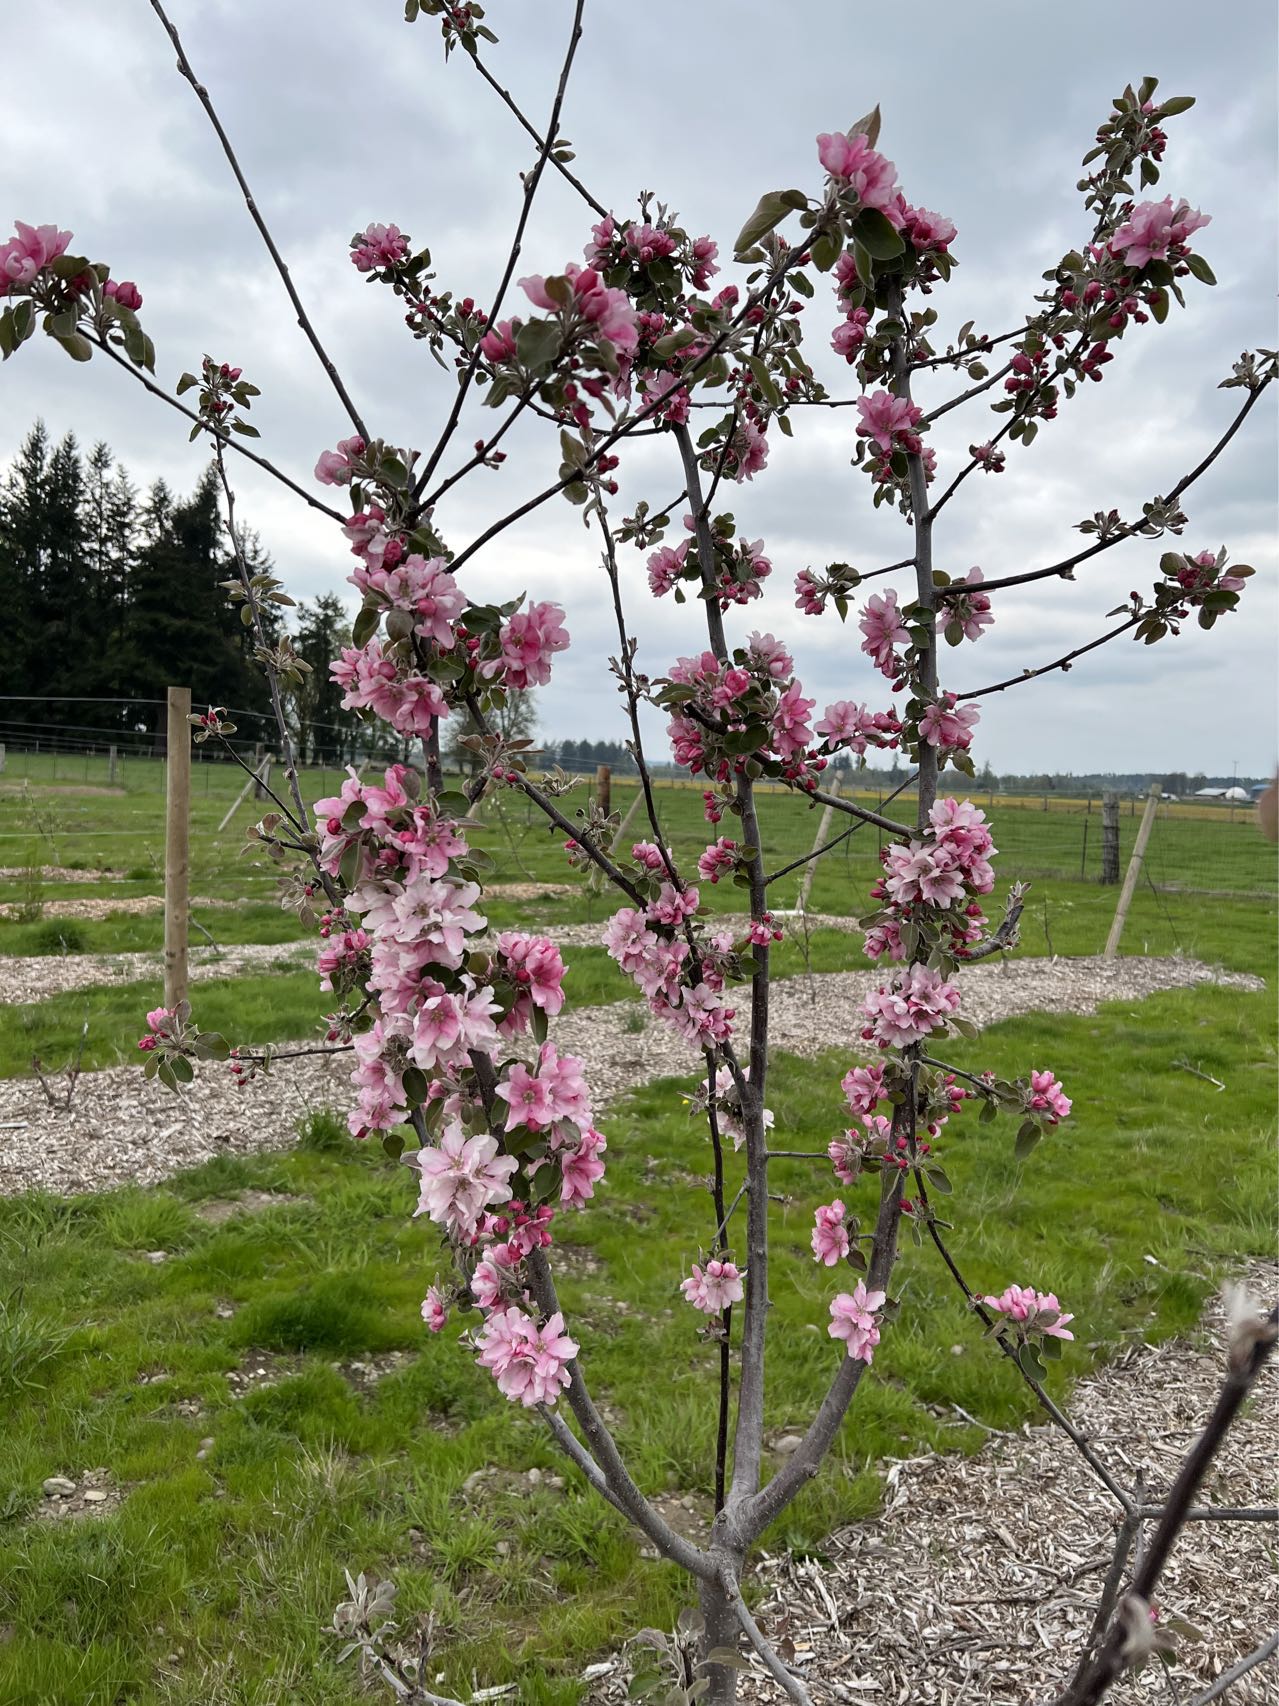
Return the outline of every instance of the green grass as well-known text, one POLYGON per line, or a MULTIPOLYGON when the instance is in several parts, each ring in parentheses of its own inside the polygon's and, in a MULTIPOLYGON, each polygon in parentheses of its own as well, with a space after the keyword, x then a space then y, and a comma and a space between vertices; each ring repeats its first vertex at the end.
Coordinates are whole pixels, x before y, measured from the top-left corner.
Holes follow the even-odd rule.
MULTIPOLYGON (((6 1423, 0 1449, 0 1621, 16 1631, 0 1648, 0 1698, 26 1703, 284 1702, 322 1706, 356 1697, 322 1628, 342 1590, 342 1567, 395 1574, 404 1610, 435 1612, 447 1687, 518 1680, 521 1700, 575 1702, 574 1674, 640 1624, 669 1620, 688 1594, 670 1567, 645 1561, 623 1524, 582 1490, 536 1420, 502 1401, 449 1331, 436 1340, 423 1334, 416 1308, 439 1260, 431 1227, 411 1221, 412 1175, 317 1114, 289 1155, 217 1161, 160 1189, 68 1201, 32 1195, 0 1202, 0 1294, 14 1298, 0 1324, 6 1423), (128 1493, 111 1515, 74 1524, 32 1521, 44 1476, 100 1466, 128 1493), (199 1205, 250 1188, 279 1200, 215 1225, 200 1218, 199 1205), (226 1377, 265 1353, 276 1383, 235 1398, 226 1377), (390 1372, 370 1385, 349 1364, 399 1352, 390 1372), (526 1482, 530 1467, 567 1477, 565 1491, 526 1482), (491 1467, 497 1475, 467 1491, 468 1476, 491 1467)), ((1015 1279, 1053 1286, 1079 1318, 1080 1336, 1052 1377, 1058 1390, 1131 1334, 1157 1337, 1189 1328, 1224 1263, 1273 1248, 1271 1135, 1274 1050, 1269 998, 1216 989, 1168 994, 1080 1019, 1039 1015, 995 1027, 955 1057, 1010 1073, 1050 1062, 1078 1095, 1078 1118, 1017 1164, 1008 1130, 961 1118, 946 1141, 958 1261, 983 1290, 1015 1279), (1174 1066, 1186 1058, 1229 1085, 1226 1096, 1174 1066)), ((597 1206, 564 1224, 562 1297, 597 1396, 612 1407, 622 1444, 647 1489, 706 1493, 716 1359, 675 1288, 711 1230, 709 1201, 686 1181, 707 1174, 706 1140, 682 1112, 674 1083, 644 1087, 607 1121, 612 1168, 597 1206)), ((876 1508, 879 1460, 926 1448, 975 1449, 982 1437, 952 1406, 993 1427, 1017 1426, 1030 1412, 1025 1390, 989 1351, 932 1252, 907 1245, 895 1288, 904 1301, 823 1476, 784 1517, 769 1541, 819 1553, 830 1528, 876 1508)), ((822 1329, 833 1279, 806 1251, 812 1205, 828 1187, 796 1164, 777 1165, 768 1429, 779 1434, 806 1419, 832 1371, 833 1348, 822 1329)), ((778 1059, 769 1096, 787 1147, 822 1147, 839 1124, 841 1055, 814 1062, 778 1059)))
MULTIPOLYGON (((412 1220, 413 1175, 347 1135, 340 1112, 311 1114, 290 1154, 217 1160, 164 1186, 65 1200, 32 1193, 0 1202, 0 1700, 30 1706, 350 1706, 360 1687, 324 1632, 347 1567, 396 1576, 403 1614, 434 1613, 446 1689, 517 1681, 521 1704, 574 1706, 581 1668, 643 1624, 669 1622, 689 1593, 672 1569, 646 1560, 623 1522, 582 1490, 535 1418, 504 1403, 450 1330, 436 1340, 423 1333, 417 1307, 440 1261, 432 1227, 412 1220), (39 1522, 43 1478, 102 1466, 126 1496, 103 1518, 39 1522), (254 1211, 206 1220, 201 1206, 255 1191, 254 1211), (272 1379, 240 1391, 227 1375, 261 1365, 272 1379), (526 1481, 530 1467, 567 1478, 565 1490, 526 1481), (380 1360, 375 1382, 352 1365, 380 1360)), ((1232 1259, 1273 1250, 1273 1003, 1268 996, 1210 988, 1109 1007, 1087 1019, 1042 1014, 996 1026, 950 1058, 1011 1075, 1052 1064, 1076 1098, 1077 1118, 1017 1164, 1008 1130, 961 1117, 946 1138, 957 1258, 983 1290, 1015 1280, 1056 1288, 1081 1330, 1052 1379, 1058 1391, 1132 1335, 1162 1336, 1191 1326, 1209 1288, 1232 1259), (1226 1083, 1225 1095, 1175 1064, 1182 1060, 1226 1083)), ((679 1101, 691 1078, 645 1086, 607 1117, 610 1175, 596 1206, 561 1223, 561 1297, 595 1389, 646 1489, 705 1495, 709 1482, 715 1356, 676 1287, 711 1232, 706 1141, 679 1101)), ((818 1553, 831 1529, 877 1508, 880 1461, 926 1448, 975 1449, 984 1437, 954 1406, 992 1427, 1017 1426, 1030 1412, 1025 1391, 988 1350, 932 1252, 907 1243, 896 1286, 904 1304, 822 1475, 768 1540, 818 1553)), ((1217 894, 1137 892, 1123 951, 1186 954, 1272 977, 1275 932, 1274 859, 1245 814, 1160 817, 1149 874, 1217 894)), ((0 809, 0 867, 34 861, 123 870, 125 878, 43 888, 42 899, 157 894, 162 766, 126 763, 119 794, 58 793, 106 778, 44 760, 30 801, 5 777, 0 809)), ((1099 815, 994 800, 999 880, 1031 879, 1021 954, 1100 952, 1117 896, 1094 881, 1099 815)), ((813 1204, 832 1194, 828 1176, 777 1163, 770 1339, 770 1435, 804 1423, 833 1371, 825 1308, 835 1284, 807 1251, 813 1204)), ((158 985, 142 981, 0 1010, 0 1077, 63 1063, 89 1017, 86 1067, 127 1062, 158 985)), ((296 941, 303 932, 274 902, 270 872, 235 857, 249 805, 218 844, 210 837, 240 783, 225 767, 198 766, 194 782, 195 893, 236 901, 197 914, 221 944, 296 941)), ((494 896, 486 910, 496 926, 603 922, 615 905, 567 871, 561 844, 508 796, 478 838, 497 856, 500 880, 573 884, 568 895, 494 896)), ((263 971, 192 986, 198 1023, 249 1043, 311 1036, 323 1003, 310 972, 263 971)), ((769 1095, 785 1147, 822 1149, 840 1126, 840 1054, 816 1061, 776 1060, 769 1095)), ((0 955, 160 950, 160 916, 117 913, 102 919, 0 921, 0 955)), ((809 905, 840 915, 864 910, 879 840, 865 829, 820 864, 809 905)), ((860 965, 858 938, 820 928, 776 951, 778 976, 860 965)), ((773 868, 810 850, 818 818, 795 802, 764 796, 763 840, 773 868)), ((571 1004, 635 998, 600 947, 566 951, 571 1004)), ((708 839, 696 789, 662 788, 676 851, 694 856, 708 839)), ((741 910, 739 889, 703 888, 715 910, 741 910)), ((31 898, 22 871, 0 882, 0 902, 31 898)), ((793 905, 798 874, 777 885, 777 906, 793 905)), ((308 778, 308 795, 335 789, 333 772, 308 778)), ((1124 856, 1138 821, 1123 815, 1124 856)))

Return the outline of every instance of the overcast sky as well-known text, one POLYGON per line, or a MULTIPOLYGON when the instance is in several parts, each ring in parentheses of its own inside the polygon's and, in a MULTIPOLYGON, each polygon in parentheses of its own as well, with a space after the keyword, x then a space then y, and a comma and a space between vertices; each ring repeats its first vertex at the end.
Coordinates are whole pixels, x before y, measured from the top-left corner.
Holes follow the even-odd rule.
MULTIPOLYGON (((1272 0, 1167 0, 1155 11, 1085 1, 1065 10, 1024 0, 925 0, 874 9, 832 0, 787 7, 747 0, 592 0, 563 120, 583 180, 623 216, 648 188, 728 250, 761 190, 821 184, 813 139, 882 104, 881 141, 909 198, 956 221, 956 280, 934 296, 943 336, 969 318, 992 333, 1019 323, 1044 270, 1087 233, 1075 184, 1081 156, 1125 81, 1158 74, 1163 94, 1194 93, 1198 105, 1171 123, 1161 186, 1213 216, 1195 241, 1221 281, 1214 291, 1189 283, 1188 310, 1129 333, 1109 369, 996 478, 969 479, 939 527, 938 566, 996 576, 1059 559, 1081 542, 1072 525, 1100 508, 1132 515, 1196 463, 1233 415, 1242 393, 1215 389, 1242 348, 1274 344, 1275 12, 1272 0)), ((429 448, 454 383, 405 332, 389 292, 367 287, 347 261, 347 238, 371 220, 396 223, 431 250, 441 285, 488 302, 504 260, 529 140, 460 54, 446 68, 435 24, 404 25, 400 0, 172 0, 171 8, 315 322, 372 428, 393 443, 429 448)), ((307 484, 316 455, 350 429, 297 327, 208 127, 147 1, 63 0, 24 11, 21 31, 7 31, 0 214, 72 228, 76 248, 138 283, 166 385, 207 352, 240 365, 264 392, 254 411, 266 454, 307 484)), ((1072 671, 985 701, 975 754, 999 771, 1177 769, 1260 775, 1275 762, 1275 412, 1269 396, 1220 463, 1187 495, 1186 549, 1226 546, 1258 569, 1239 614, 1147 649, 1121 639, 1072 671)), ((794 573, 838 559, 871 568, 909 550, 900 517, 871 510, 867 477, 850 469, 852 414, 803 411, 792 444, 776 433, 766 474, 728 494, 744 535, 763 538, 775 571, 764 600, 729 615, 730 637, 769 627, 792 644, 809 694, 887 702, 851 631, 793 610, 794 573)), ((622 734, 606 658, 615 647, 595 546, 575 511, 556 501, 490 545, 462 573, 473 595, 558 598, 574 641, 540 707, 545 736, 622 734)), ((191 488, 203 460, 176 417, 102 359, 80 368, 40 337, 0 371, 0 462, 39 414, 53 433, 108 441, 137 480, 191 488)), ((944 659, 944 683, 962 691, 1040 663, 1103 631, 1105 611, 1154 579, 1161 543, 1128 542, 1080 571, 1079 582, 1002 595, 995 630, 944 659)), ((237 494, 296 597, 350 590, 342 535, 245 463, 238 466, 237 494)), ((571 5, 492 0, 490 65, 540 126, 549 109, 571 5)), ((558 446, 545 428, 519 443, 505 470, 468 479, 437 516, 455 550, 557 472, 558 446)), ((520 271, 553 272, 580 255, 592 215, 549 173, 526 238, 520 271)), ((685 610, 649 599, 639 552, 623 559, 642 666, 654 674, 699 643, 685 610)), ((626 452, 619 515, 641 495, 665 504, 682 486, 673 445, 658 439, 626 452)), ((933 435, 943 481, 999 422, 980 403, 945 418, 933 435)), ((850 395, 852 374, 826 347, 838 315, 821 285, 806 320, 812 354, 831 387, 850 395)), ((943 376, 923 398, 939 402, 956 387, 943 376)), ((494 422, 478 410, 460 446, 494 422)))

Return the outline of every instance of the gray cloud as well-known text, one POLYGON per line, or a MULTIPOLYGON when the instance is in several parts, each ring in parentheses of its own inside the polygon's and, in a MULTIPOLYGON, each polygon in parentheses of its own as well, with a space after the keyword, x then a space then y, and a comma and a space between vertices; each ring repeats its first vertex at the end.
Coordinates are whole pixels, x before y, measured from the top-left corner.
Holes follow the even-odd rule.
MULTIPOLYGON (((818 182, 812 136, 883 103, 885 148, 913 200, 948 213, 960 227, 955 283, 935 296, 943 332, 970 318, 989 331, 1017 323, 1048 264, 1079 238, 1078 162, 1114 91, 1150 69, 1200 103, 1173 124, 1164 188, 1213 213, 1201 243, 1222 283, 1191 294, 1189 310, 1128 336, 1104 383, 1088 389, 1002 477, 973 479, 949 509, 938 546, 944 566, 998 574, 1059 559, 1080 542, 1073 525, 1099 507, 1130 513, 1192 466, 1226 423, 1240 394, 1214 390, 1241 347, 1273 341, 1273 270, 1256 211, 1274 203, 1274 12, 1256 0, 1214 10, 1175 0, 1152 23, 1091 1, 1069 14, 1015 0, 966 7, 930 0, 911 8, 909 32, 833 0, 788 11, 740 0, 624 7, 594 0, 564 118, 584 180, 622 212, 640 187, 652 189, 726 246, 762 188, 818 182)), ((499 271, 530 148, 519 128, 459 55, 446 69, 434 25, 404 26, 397 0, 316 0, 304 9, 249 0, 173 0, 173 10, 317 324, 375 429, 395 442, 428 446, 451 399, 451 381, 405 333, 388 295, 366 289, 344 257, 347 236, 371 219, 395 220, 432 249, 442 284, 487 301, 499 271)), ((265 392, 255 413, 267 453, 305 482, 317 453, 347 430, 339 405, 296 329, 203 116, 147 6, 104 12, 90 0, 30 11, 7 45, 3 205, 17 217, 71 226, 80 246, 139 283, 166 382, 207 351, 237 361, 265 392)), ((1226 544, 1260 570, 1237 617, 1147 650, 1120 639, 1072 672, 985 702, 980 751, 997 769, 1177 767, 1260 772, 1274 760, 1274 409, 1259 409, 1231 453, 1189 496, 1188 547, 1226 544)), ((723 495, 747 537, 763 536, 776 569, 765 600, 729 618, 735 635, 769 628, 793 644, 810 694, 885 701, 851 630, 800 617, 789 591, 798 568, 841 558, 867 568, 905 554, 901 518, 870 510, 866 478, 850 469, 852 419, 809 412, 792 443, 776 442, 766 476, 723 495)), ((618 707, 603 661, 615 646, 593 539, 558 501, 476 556, 465 583, 498 595, 528 589, 566 604, 575 642, 544 705, 546 733, 610 729, 618 707)), ((31 419, 111 443, 137 478, 190 486, 202 459, 174 417, 101 361, 75 368, 41 339, 3 369, 0 458, 8 458, 31 419)), ((1104 557, 1078 580, 1003 597, 995 630, 949 660, 954 685, 971 687, 1047 660, 1103 630, 1105 610, 1152 577, 1160 546, 1132 543, 1104 557)), ((246 465, 236 474, 240 500, 298 595, 342 589, 349 562, 333 527, 246 465)), ((549 106, 568 8, 494 4, 492 66, 540 124, 549 106)), ((554 436, 525 434, 502 475, 479 475, 452 494, 440 518, 456 547, 555 474, 554 436)), ((551 271, 579 252, 590 221, 563 184, 547 182, 526 241, 520 270, 551 271)), ((648 600, 639 553, 625 558, 633 623, 651 671, 699 644, 684 611, 648 600)), ((671 448, 649 440, 626 453, 619 511, 641 496, 667 502, 682 484, 671 448)), ((940 421, 934 439, 945 472, 994 422, 981 404, 940 421)), ((847 395, 850 372, 824 348, 836 315, 820 290, 808 333, 824 376, 847 395)))

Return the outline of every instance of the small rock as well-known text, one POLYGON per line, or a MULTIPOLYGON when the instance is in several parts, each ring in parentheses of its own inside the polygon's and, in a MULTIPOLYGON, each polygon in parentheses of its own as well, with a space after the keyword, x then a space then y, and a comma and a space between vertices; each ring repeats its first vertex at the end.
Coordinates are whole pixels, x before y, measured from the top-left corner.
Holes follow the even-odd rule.
POLYGON ((481 1488, 487 1478, 488 1470, 480 1469, 467 1476, 462 1485, 462 1493, 467 1494, 472 1494, 481 1488))
POLYGON ((950 1348, 950 1354, 955 1357, 965 1355, 965 1347, 960 1344, 953 1344, 950 1348))
POLYGON ((156 1265, 162 1264, 168 1260, 168 1252, 161 1250, 146 1252, 144 1259, 149 1263, 156 1265))
POLYGON ((500 1541, 496 1543, 495 1551, 497 1555, 504 1558, 510 1555, 511 1548, 509 1542, 505 1541, 500 1541))
POLYGON ((106 1491, 99 1489, 89 1489, 84 1492, 83 1497, 86 1503, 100 1504, 106 1502, 109 1496, 106 1491))
POLYGON ((530 1484, 535 1485, 540 1484, 543 1478, 542 1472, 539 1468, 535 1467, 529 1470, 526 1477, 530 1484))
POLYGON ((774 1450, 777 1454, 789 1456, 799 1449, 803 1442, 803 1436, 796 1434, 786 1434, 777 1440, 774 1450))
POLYGON ((565 1489, 567 1484, 564 1477, 556 1474, 550 1474, 545 1477, 545 1481, 547 1486, 556 1490, 561 1490, 565 1489))
POLYGON ((216 1306, 215 1314, 217 1318, 225 1320, 233 1318, 235 1311, 232 1305, 220 1304, 216 1306))
POLYGON ((65 1477, 53 1476, 46 1479, 43 1483, 43 1495, 50 1498, 67 1498, 73 1496, 77 1490, 76 1483, 65 1477))

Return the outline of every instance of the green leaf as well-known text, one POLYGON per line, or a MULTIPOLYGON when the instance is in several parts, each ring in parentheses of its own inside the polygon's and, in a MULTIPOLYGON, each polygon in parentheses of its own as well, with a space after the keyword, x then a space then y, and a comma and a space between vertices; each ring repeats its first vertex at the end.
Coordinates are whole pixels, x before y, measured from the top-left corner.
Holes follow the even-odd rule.
POLYGON ((548 1018, 546 1012, 539 1007, 533 1006, 531 1021, 531 1029, 534 1041, 540 1046, 547 1040, 548 1032, 548 1018))
POLYGON ((811 244, 810 252, 814 266, 821 272, 828 272, 835 264, 841 251, 842 243, 832 234, 824 233, 811 244))
POLYGON ((255 438, 261 437, 258 429, 251 424, 237 418, 232 420, 230 424, 232 431, 244 436, 255 438))
POLYGON ((929 1165, 924 1168, 925 1176, 930 1184, 940 1193, 944 1195, 950 1195, 953 1191, 953 1186, 947 1174, 939 1165, 929 1165))
POLYGON ((1014 1152, 1017 1159, 1026 1159, 1040 1141, 1042 1136, 1038 1126, 1032 1121, 1025 1121, 1019 1129, 1015 1141, 1014 1152))
POLYGON ((1188 253, 1185 258, 1186 264, 1192 275, 1206 285, 1212 286, 1217 283, 1215 275, 1206 260, 1200 255, 1193 253, 1188 253))
POLYGON ((761 197, 755 209, 740 231, 734 245, 734 252, 739 255, 750 249, 785 218, 788 212, 808 207, 808 198, 801 190, 769 192, 761 197))
POLYGON ((364 605, 355 618, 352 630, 352 645, 358 649, 366 645, 378 628, 381 612, 375 605, 364 605))
POLYGON ((387 1155, 394 1161, 398 1161, 405 1151, 405 1144, 403 1136, 397 1131, 385 1132, 382 1138, 382 1146, 387 1155))
POLYGON ((1166 289, 1160 288, 1154 295, 1150 302, 1150 312, 1156 323, 1162 324, 1166 321, 1169 311, 1169 299, 1166 289))
POLYGON ((773 379, 764 360, 757 356, 747 356, 747 363, 756 384, 767 403, 774 408, 780 405, 782 398, 781 393, 773 379))
POLYGON ((1172 96, 1159 104, 1160 117, 1175 116, 1190 109, 1195 104, 1196 96, 1172 96))
POLYGON ((195 1045, 195 1052, 199 1058, 220 1061, 226 1061, 230 1055, 230 1046, 225 1037, 216 1032, 200 1033, 195 1045))
POLYGON ((175 1055, 170 1062, 171 1070, 176 1081, 185 1084, 193 1082, 195 1074, 190 1061, 184 1055, 175 1055))
POLYGON ((521 326, 516 336, 517 356, 522 365, 531 371, 545 370, 552 365, 559 353, 561 345, 561 330, 556 322, 548 320, 530 320, 521 326))
POLYGON ((92 345, 83 335, 76 331, 64 335, 52 334, 55 340, 76 362, 88 362, 92 356, 92 345))
POLYGON ((176 387, 176 394, 180 396, 190 389, 198 385, 199 381, 191 372, 184 372, 180 377, 176 387))
POLYGON ((430 1082, 427 1076, 419 1067, 410 1065, 403 1071, 402 1080, 406 1099, 410 1106, 417 1106, 426 1101, 429 1093, 430 1082))
POLYGON ((856 241, 876 260, 891 260, 902 254, 906 246, 900 234, 881 211, 871 208, 863 208, 852 222, 851 229, 856 241))

